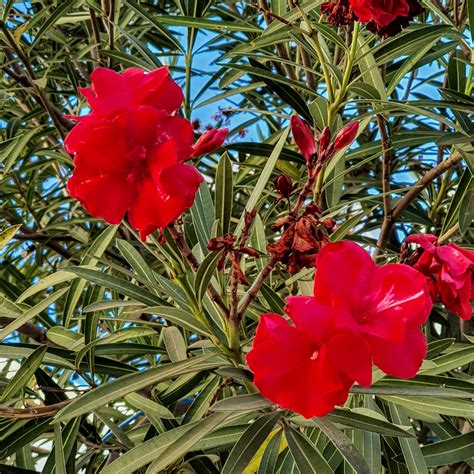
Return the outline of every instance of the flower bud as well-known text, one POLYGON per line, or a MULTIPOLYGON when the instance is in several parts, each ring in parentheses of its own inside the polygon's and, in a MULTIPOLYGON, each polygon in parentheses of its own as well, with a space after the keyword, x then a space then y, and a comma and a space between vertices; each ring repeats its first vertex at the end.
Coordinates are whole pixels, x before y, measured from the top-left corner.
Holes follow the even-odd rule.
POLYGON ((355 121, 345 126, 338 134, 335 139, 334 144, 334 151, 337 152, 350 145, 353 143, 357 136, 358 131, 359 127, 359 122, 355 121))
POLYGON ((283 174, 277 177, 273 182, 276 191, 279 195, 281 199, 289 199, 294 189, 294 185, 289 177, 283 174))
POLYGON ((295 115, 291 117, 291 130, 295 141, 301 153, 306 160, 309 160, 316 152, 316 145, 313 134, 311 130, 307 124, 300 118, 295 115))
POLYGON ((325 127, 322 132, 319 139, 319 154, 322 155, 325 153, 330 143, 331 139, 331 132, 329 128, 325 127))
POLYGON ((196 157, 201 156, 207 154, 216 150, 222 146, 229 132, 230 131, 226 128, 222 129, 212 129, 204 133, 196 142, 193 146, 193 150, 192 157, 196 157))

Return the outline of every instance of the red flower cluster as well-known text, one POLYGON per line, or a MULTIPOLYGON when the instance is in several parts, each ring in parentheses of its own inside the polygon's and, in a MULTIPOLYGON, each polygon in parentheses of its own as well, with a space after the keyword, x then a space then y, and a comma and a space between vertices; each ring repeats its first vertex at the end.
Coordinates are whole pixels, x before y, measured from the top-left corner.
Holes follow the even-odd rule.
POLYGON ((78 200, 92 216, 102 218, 112 224, 118 224, 128 211, 129 221, 133 228, 139 231, 142 239, 156 230, 165 228, 192 205, 196 191, 203 179, 195 167, 184 163, 189 159, 213 151, 222 145, 227 134, 227 129, 206 132, 193 146, 194 136, 191 122, 175 114, 183 102, 182 90, 170 77, 167 68, 163 67, 148 73, 138 68, 127 69, 121 74, 107 68, 96 68, 91 75, 93 87, 79 89, 93 111, 88 115, 74 118, 79 122, 66 138, 65 143, 67 150, 74 155, 74 172, 68 183, 69 194, 78 200))
POLYGON ((335 405, 343 404, 353 383, 369 386, 372 381, 372 363, 388 374, 397 377, 410 378, 415 376, 426 354, 427 344, 420 327, 428 318, 432 304, 425 276, 407 265, 393 264, 377 267, 367 252, 360 246, 348 240, 325 245, 317 256, 314 286, 314 297, 288 297, 285 312, 294 324, 275 314, 266 314, 261 317, 252 349, 247 356, 247 362, 254 375, 254 382, 263 395, 281 406, 292 410, 306 417, 323 416, 332 411, 335 405))
POLYGON ((367 29, 377 34, 382 37, 389 37, 398 34, 403 28, 407 27, 412 19, 424 10, 418 0, 337 0, 325 3, 321 7, 321 14, 327 14, 327 21, 336 26, 352 24, 357 19, 362 22, 367 23, 367 29))
MULTIPOLYGON (((460 247, 455 244, 439 245, 437 237, 432 235, 413 234, 406 239, 405 244, 415 243, 421 247, 406 261, 426 276, 428 281, 433 301, 441 301, 447 309, 458 314, 463 320, 469 320, 472 315, 472 308, 469 300, 474 300, 474 252, 460 247)), ((407 252, 406 245, 402 252, 407 252)))

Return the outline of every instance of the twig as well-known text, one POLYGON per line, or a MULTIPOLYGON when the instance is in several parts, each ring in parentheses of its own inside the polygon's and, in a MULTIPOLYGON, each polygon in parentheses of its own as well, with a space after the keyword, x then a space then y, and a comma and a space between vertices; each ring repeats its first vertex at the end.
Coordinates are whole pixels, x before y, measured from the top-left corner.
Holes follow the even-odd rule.
POLYGON ((61 409, 73 401, 73 399, 69 399, 58 403, 50 405, 20 409, 16 408, 12 408, 0 406, 0 418, 21 419, 34 419, 53 416, 57 414, 61 409))
MULTIPOLYGON (((391 146, 391 141, 384 118, 379 113, 377 116, 377 122, 381 138, 382 152, 382 183, 383 193, 384 215, 384 220, 382 226, 382 228, 390 227, 392 218, 393 218, 392 213, 390 191, 391 160, 392 158, 391 146)), ((378 245, 374 255, 376 257, 384 250, 378 245)))
MULTIPOLYGON (((17 329, 19 333, 34 340, 40 344, 48 344, 48 340, 46 336, 47 329, 42 328, 37 326, 31 323, 25 323, 17 329)), ((4 327, 14 321, 16 319, 5 317, 0 317, 0 326, 4 327)))
MULTIPOLYGON (((196 272, 199 268, 199 263, 184 239, 184 235, 175 228, 174 224, 171 224, 168 228, 175 242, 180 249, 183 255, 193 271, 196 272)), ((230 315, 229 314, 229 310, 223 301, 217 290, 216 290, 212 284, 209 283, 208 290, 213 301, 216 303, 226 316, 230 315)))
POLYGON ((393 209, 391 215, 391 219, 384 222, 377 244, 377 250, 383 251, 388 240, 393 227, 396 221, 404 211, 411 203, 432 181, 445 172, 457 165, 463 158, 461 154, 456 151, 448 158, 443 161, 437 166, 425 174, 413 187, 397 204, 393 209))
MULTIPOLYGON (((229 317, 231 321, 238 321, 238 289, 239 277, 233 264, 231 272, 230 291, 230 315, 229 317)), ((244 210, 245 214, 245 222, 240 239, 238 247, 241 251, 246 246, 250 235, 250 230, 256 214, 256 208, 251 212, 244 210)), ((235 258, 237 266, 240 264, 243 254, 242 252, 238 252, 235 258)))

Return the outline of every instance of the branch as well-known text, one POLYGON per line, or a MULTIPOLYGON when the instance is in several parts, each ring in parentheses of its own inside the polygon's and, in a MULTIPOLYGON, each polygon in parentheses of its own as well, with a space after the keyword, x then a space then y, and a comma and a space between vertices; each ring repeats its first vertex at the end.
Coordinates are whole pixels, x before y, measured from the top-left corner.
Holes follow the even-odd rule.
MULTIPOLYGON (((393 218, 392 214, 390 190, 391 161, 392 157, 391 146, 392 146, 390 137, 388 134, 387 126, 383 117, 379 113, 377 116, 377 122, 381 138, 382 152, 382 185, 383 193, 384 215, 384 220, 382 225, 382 229, 388 229, 389 234, 393 225, 391 221, 393 218)), ((377 247, 374 256, 376 258, 382 253, 383 249, 381 245, 377 245, 377 247)), ((388 240, 389 235, 388 233, 387 238, 388 240)))
MULTIPOLYGON (((177 230, 172 223, 168 228, 172 237, 184 256, 193 271, 197 272, 199 268, 199 263, 189 247, 186 242, 182 233, 177 230)), ((210 285, 209 283, 208 290, 212 299, 219 307, 225 315, 229 315, 229 311, 218 292, 211 283, 210 285)))
MULTIPOLYGON (((47 344, 48 342, 46 335, 47 330, 43 328, 37 326, 31 323, 25 323, 17 329, 19 333, 34 340, 40 344, 47 344)), ((0 317, 0 327, 5 327, 16 319, 5 317, 0 317)))
POLYGON ((450 157, 443 161, 437 166, 425 174, 401 200, 397 204, 391 212, 391 219, 384 222, 379 239, 377 243, 377 249, 383 250, 388 240, 393 227, 396 221, 403 212, 422 191, 434 180, 445 172, 454 167, 463 159, 462 155, 456 151, 450 157))
POLYGON ((73 399, 69 399, 52 405, 33 407, 21 409, 15 408, 11 408, 3 406, 0 406, 0 418, 21 419, 34 419, 53 416, 57 414, 62 408, 74 400, 73 399))

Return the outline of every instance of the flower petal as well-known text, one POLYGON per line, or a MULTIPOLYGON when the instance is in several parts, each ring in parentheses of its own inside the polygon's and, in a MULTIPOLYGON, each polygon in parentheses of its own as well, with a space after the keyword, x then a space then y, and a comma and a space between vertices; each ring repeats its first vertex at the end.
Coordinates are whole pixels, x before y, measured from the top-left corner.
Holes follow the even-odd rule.
POLYGON ((334 366, 352 380, 354 380, 363 386, 370 386, 372 382, 372 358, 370 346, 362 336, 356 333, 347 331, 343 331, 335 334, 329 341, 327 345, 328 357, 334 366))
POLYGON ((326 244, 318 254, 316 260, 316 272, 314 284, 314 294, 318 303, 330 305, 339 308, 347 308, 354 314, 357 310, 361 301, 367 294, 372 274, 376 267, 369 254, 358 244, 348 241, 326 244))
POLYGON ((292 296, 285 299, 287 304, 285 308, 285 312, 295 324, 298 329, 305 332, 316 341, 321 341, 330 337, 335 328, 334 314, 331 307, 323 305, 317 303, 314 297, 300 296, 292 296))
POLYGON ((405 336, 402 341, 397 342, 375 337, 369 337, 368 339, 372 352, 374 363, 387 374, 397 377, 404 378, 410 378, 415 377, 420 367, 427 352, 427 344, 426 339, 423 333, 417 325, 409 325, 406 330, 405 336))
POLYGON ((425 276, 416 270, 406 265, 400 264, 389 264, 377 268, 373 273, 367 298, 369 301, 366 314, 362 315, 361 322, 362 330, 368 334, 396 341, 400 341, 404 336, 406 324, 415 324, 420 325, 426 322, 432 307, 432 302, 425 276))
POLYGON ((132 199, 132 190, 127 181, 126 176, 117 174, 100 174, 91 179, 82 180, 75 174, 69 180, 67 186, 71 196, 77 199, 92 216, 101 218, 111 224, 118 224, 123 219, 132 199))

